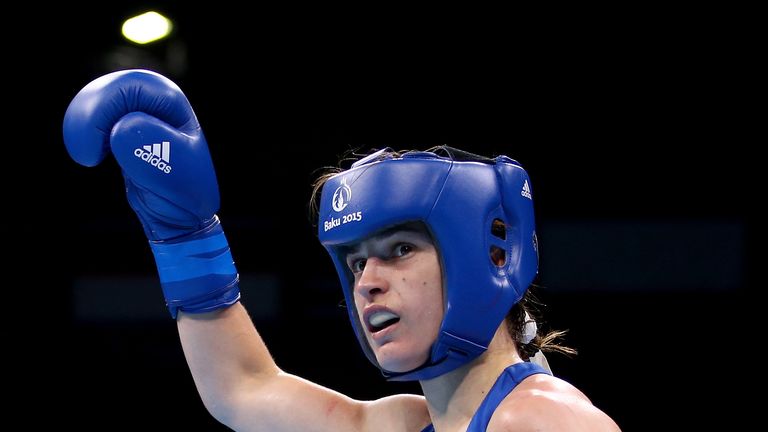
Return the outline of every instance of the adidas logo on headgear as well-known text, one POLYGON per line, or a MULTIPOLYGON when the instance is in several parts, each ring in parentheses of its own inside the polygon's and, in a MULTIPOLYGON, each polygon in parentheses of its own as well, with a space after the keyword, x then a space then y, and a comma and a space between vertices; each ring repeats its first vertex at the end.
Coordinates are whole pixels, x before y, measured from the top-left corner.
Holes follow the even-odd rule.
POLYGON ((172 168, 170 165, 170 142, 164 141, 161 143, 156 143, 149 145, 145 145, 141 148, 136 148, 134 151, 134 155, 139 158, 167 174, 171 172, 172 168))
POLYGON ((528 198, 528 199, 532 199, 531 192, 529 184, 527 180, 525 180, 521 193, 522 196, 528 198))

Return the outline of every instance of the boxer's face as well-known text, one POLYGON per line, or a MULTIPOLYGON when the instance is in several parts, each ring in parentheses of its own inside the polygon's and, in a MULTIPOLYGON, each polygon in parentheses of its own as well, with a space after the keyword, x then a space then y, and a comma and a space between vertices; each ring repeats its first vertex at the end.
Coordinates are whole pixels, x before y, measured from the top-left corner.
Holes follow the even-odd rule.
POLYGON ((423 224, 408 224, 378 234, 352 246, 345 259, 355 278, 354 298, 358 313, 368 341, 382 368, 394 372, 405 372, 421 366, 428 358, 432 343, 436 340, 444 312, 442 277, 438 253, 430 236, 423 224))

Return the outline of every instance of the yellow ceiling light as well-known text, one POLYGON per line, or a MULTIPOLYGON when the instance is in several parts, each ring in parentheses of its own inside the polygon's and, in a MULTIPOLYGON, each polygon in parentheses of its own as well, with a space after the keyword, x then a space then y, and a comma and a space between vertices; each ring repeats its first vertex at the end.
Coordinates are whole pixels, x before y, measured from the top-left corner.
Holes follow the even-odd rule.
POLYGON ((171 32, 172 26, 171 21, 155 11, 150 11, 134 17, 127 19, 122 26, 122 33, 125 38, 133 42, 140 44, 145 44, 151 42, 156 41, 165 37, 171 32))

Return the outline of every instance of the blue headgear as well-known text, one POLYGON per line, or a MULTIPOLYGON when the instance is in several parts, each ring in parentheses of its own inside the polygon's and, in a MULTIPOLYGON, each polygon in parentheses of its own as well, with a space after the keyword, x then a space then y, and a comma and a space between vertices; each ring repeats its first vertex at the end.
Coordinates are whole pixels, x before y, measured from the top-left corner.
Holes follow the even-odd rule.
POLYGON ((388 379, 401 381, 429 379, 444 374, 474 359, 486 350, 498 327, 513 305, 519 301, 537 273, 538 256, 530 182, 527 174, 519 163, 505 156, 487 159, 443 146, 449 157, 430 152, 408 152, 396 158, 390 149, 381 150, 353 164, 351 168, 330 178, 323 187, 318 218, 319 238, 334 262, 342 284, 350 320, 366 356, 388 379), (444 316, 438 336, 431 348, 429 360, 419 368, 401 373, 382 369, 366 339, 353 299, 354 278, 346 263, 343 246, 360 241, 386 228, 412 221, 421 221, 426 225, 440 252, 446 303, 444 316), (503 250, 504 263, 500 265, 491 256, 503 250), (452 156, 463 155, 463 161, 452 156))

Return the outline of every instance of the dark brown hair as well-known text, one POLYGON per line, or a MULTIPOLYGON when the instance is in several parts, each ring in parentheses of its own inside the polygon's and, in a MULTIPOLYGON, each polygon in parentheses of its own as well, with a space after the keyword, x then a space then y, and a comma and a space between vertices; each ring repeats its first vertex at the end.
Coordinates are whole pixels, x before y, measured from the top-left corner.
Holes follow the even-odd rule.
POLYGON ((528 289, 521 300, 512 307, 505 318, 506 329, 511 338, 515 341, 518 352, 525 361, 534 355, 540 350, 545 353, 550 352, 556 352, 570 356, 577 354, 576 350, 561 344, 559 341, 567 332, 567 330, 555 330, 543 331, 542 329, 544 322, 542 321, 539 306, 543 306, 535 296, 533 290, 540 287, 534 282, 528 289), (523 333, 526 321, 526 311, 530 319, 536 321, 538 329, 534 338, 527 344, 523 343, 523 333))

